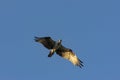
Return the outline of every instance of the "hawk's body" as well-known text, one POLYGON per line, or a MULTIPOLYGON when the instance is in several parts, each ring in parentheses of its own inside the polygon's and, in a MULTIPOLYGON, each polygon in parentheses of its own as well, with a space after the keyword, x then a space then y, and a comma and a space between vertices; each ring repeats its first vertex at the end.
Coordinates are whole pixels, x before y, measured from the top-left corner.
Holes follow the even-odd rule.
POLYGON ((65 47, 61 44, 62 40, 58 40, 56 43, 55 41, 50 38, 52 37, 35 37, 35 41, 38 42, 42 43, 43 45, 44 46, 49 49, 50 49, 50 54, 49 52, 48 57, 51 57, 55 52, 60 56, 68 60, 74 64, 75 65, 81 67, 84 65, 82 64, 83 62, 75 55, 71 49, 65 47))

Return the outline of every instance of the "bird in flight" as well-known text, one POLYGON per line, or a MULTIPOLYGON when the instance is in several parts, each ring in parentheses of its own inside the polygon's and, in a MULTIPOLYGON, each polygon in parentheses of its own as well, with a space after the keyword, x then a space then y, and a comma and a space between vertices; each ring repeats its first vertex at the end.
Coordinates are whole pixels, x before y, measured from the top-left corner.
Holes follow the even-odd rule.
POLYGON ((80 67, 81 69, 83 65, 83 63, 75 54, 71 49, 65 47, 61 44, 62 42, 62 40, 55 41, 51 39, 53 38, 49 37, 35 37, 35 41, 40 43, 45 47, 50 50, 49 55, 48 53, 48 57, 51 57, 56 51, 56 55, 57 54, 65 59, 69 60, 71 63, 75 65, 80 67))

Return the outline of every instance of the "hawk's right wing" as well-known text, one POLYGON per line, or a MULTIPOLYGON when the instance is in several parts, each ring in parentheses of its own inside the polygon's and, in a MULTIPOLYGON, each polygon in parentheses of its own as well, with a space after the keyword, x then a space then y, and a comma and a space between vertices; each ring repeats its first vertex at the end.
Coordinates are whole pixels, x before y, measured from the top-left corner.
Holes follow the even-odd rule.
POLYGON ((50 38, 52 37, 35 37, 35 41, 38 42, 42 43, 44 47, 49 48, 47 49, 52 49, 54 46, 55 45, 55 41, 50 38))

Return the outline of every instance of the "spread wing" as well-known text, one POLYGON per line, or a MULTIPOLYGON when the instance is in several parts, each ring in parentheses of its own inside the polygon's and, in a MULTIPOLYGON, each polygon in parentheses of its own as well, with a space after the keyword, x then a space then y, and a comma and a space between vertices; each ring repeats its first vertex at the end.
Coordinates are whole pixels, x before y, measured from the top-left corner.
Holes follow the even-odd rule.
POLYGON ((56 51, 57 54, 64 58, 68 60, 73 64, 80 67, 80 69, 83 65, 83 62, 73 53, 71 49, 66 48, 62 46, 56 51))
POLYGON ((81 67, 83 66, 82 62, 83 63, 73 52, 64 52, 63 54, 62 52, 62 57, 69 60, 71 62, 75 65, 81 67))
POLYGON ((47 49, 52 49, 54 46, 55 45, 55 41, 50 38, 52 37, 35 37, 35 41, 38 42, 42 43, 44 47, 49 48, 47 49))

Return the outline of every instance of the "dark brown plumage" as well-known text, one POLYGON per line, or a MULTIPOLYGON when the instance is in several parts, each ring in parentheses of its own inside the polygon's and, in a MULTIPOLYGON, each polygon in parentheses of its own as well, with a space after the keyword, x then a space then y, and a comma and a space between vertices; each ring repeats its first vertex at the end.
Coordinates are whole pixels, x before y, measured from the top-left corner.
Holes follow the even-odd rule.
POLYGON ((68 60, 75 65, 80 67, 80 69, 83 65, 83 62, 75 55, 71 49, 65 47, 61 44, 62 40, 55 41, 50 38, 52 37, 35 37, 35 41, 37 42, 41 42, 39 43, 44 44, 42 45, 48 49, 50 49, 50 54, 49 52, 48 57, 51 57, 56 51, 56 55, 57 54, 62 57, 68 60))

